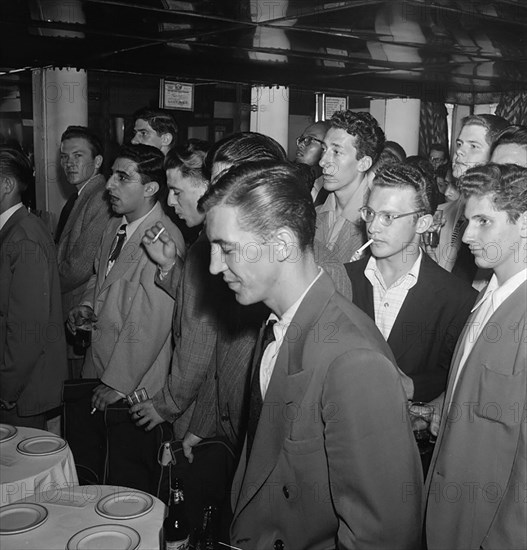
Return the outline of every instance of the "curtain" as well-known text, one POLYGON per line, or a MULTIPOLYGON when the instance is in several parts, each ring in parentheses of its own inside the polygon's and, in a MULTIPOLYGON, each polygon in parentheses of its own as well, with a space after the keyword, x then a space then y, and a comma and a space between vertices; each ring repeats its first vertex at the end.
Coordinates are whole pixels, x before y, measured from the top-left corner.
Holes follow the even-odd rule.
POLYGON ((504 118, 512 124, 519 125, 527 125, 527 91, 522 91, 518 92, 513 92, 503 93, 500 98, 495 114, 504 118))
POLYGON ((419 148, 419 155, 427 159, 431 144, 438 143, 445 145, 448 151, 448 140, 447 111, 444 103, 430 102, 426 102, 422 101, 420 111, 419 148))

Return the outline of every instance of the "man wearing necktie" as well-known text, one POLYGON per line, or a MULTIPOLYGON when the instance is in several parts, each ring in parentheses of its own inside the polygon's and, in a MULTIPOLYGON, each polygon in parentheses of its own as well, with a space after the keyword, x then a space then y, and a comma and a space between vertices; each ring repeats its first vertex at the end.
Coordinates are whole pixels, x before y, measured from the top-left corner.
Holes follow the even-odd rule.
POLYGON ((440 423, 438 414, 432 425, 432 432, 438 435, 426 485, 427 496, 426 533, 429 550, 516 549, 527 548, 527 467, 527 430, 526 415, 527 363, 525 321, 527 305, 527 169, 512 165, 491 164, 468 170, 458 183, 466 201, 465 215, 469 223, 462 239, 469 247, 479 268, 493 269, 492 278, 477 300, 455 350, 446 392, 435 402, 438 412, 442 412, 440 423))
POLYGON ((115 216, 108 224, 95 260, 95 274, 90 280, 79 305, 71 310, 67 324, 72 332, 76 331, 75 321, 78 316, 87 319, 92 331, 92 344, 88 349, 82 371, 82 378, 99 378, 101 383, 94 390, 90 405, 96 410, 95 416, 104 414, 109 444, 109 472, 105 482, 132 487, 156 493, 159 476, 157 449, 162 436, 162 427, 149 433, 137 428, 131 418, 122 398, 138 389, 144 388, 148 396, 154 395, 163 385, 169 369, 171 353, 171 324, 174 302, 154 281, 156 265, 144 250, 142 239, 146 229, 160 222, 177 245, 178 253, 184 253, 185 247, 181 233, 164 212, 158 200, 167 184, 163 167, 164 155, 157 149, 147 145, 130 145, 122 148, 112 166, 112 174, 106 186, 115 216))
POLYGON ((242 549, 272 548, 291 549, 339 548, 369 550, 418 548, 420 540, 421 468, 411 429, 406 419, 406 397, 391 352, 371 319, 335 290, 332 280, 314 261, 315 210, 309 193, 290 164, 265 161, 232 167, 211 187, 200 203, 206 213, 206 231, 211 244, 211 273, 221 275, 242 306, 262 302, 271 310, 266 331, 263 327, 254 361, 248 434, 232 487, 233 520, 231 526, 231 544, 242 549), (265 346, 264 331, 275 336, 265 346))
MULTIPOLYGON (((111 210, 106 197, 106 182, 104 176, 100 173, 103 161, 102 146, 97 136, 86 127, 76 126, 69 126, 62 135, 60 149, 60 162, 67 180, 75 189, 66 202, 61 213, 55 235, 57 246, 57 257, 60 279, 64 320, 73 306, 77 305, 93 272, 94 259, 105 227, 111 215, 111 210)), ((78 378, 82 364, 84 352, 73 347, 73 338, 67 332, 69 373, 70 378, 78 378)))

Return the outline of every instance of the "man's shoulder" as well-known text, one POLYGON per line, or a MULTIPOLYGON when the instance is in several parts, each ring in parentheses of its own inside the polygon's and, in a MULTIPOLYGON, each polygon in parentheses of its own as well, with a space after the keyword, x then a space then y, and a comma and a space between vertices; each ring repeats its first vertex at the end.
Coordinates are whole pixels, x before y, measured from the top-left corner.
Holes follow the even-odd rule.
POLYGON ((364 257, 356 261, 350 262, 345 263, 344 266, 350 278, 357 279, 364 277, 364 272, 369 261, 369 257, 364 257))
POLYGON ((426 287, 430 286, 434 290, 441 290, 444 294, 456 297, 462 295, 477 297, 477 292, 468 282, 463 280, 449 272, 439 265, 427 255, 423 253, 423 259, 419 275, 419 282, 426 287))

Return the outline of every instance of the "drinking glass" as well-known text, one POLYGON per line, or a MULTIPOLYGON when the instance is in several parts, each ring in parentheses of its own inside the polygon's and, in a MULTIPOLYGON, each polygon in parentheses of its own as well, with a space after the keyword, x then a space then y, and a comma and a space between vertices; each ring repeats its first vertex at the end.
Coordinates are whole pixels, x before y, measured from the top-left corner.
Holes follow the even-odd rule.
POLYGON ((428 403, 420 402, 413 402, 409 404, 408 410, 411 424, 415 439, 417 443, 420 454, 425 454, 432 448, 433 442, 433 437, 429 429, 434 412, 434 407, 428 403))

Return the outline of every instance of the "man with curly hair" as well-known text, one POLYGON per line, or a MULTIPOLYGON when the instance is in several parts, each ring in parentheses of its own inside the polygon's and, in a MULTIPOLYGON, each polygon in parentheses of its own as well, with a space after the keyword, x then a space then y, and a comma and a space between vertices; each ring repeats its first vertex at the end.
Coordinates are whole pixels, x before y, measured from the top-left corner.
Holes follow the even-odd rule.
POLYGON ((360 220, 359 211, 363 204, 368 188, 367 172, 377 160, 383 148, 385 141, 384 133, 375 119, 368 113, 348 110, 335 113, 330 122, 331 126, 324 138, 323 153, 320 162, 322 168, 324 187, 330 194, 325 203, 317 208, 317 225, 316 238, 325 244, 343 263, 348 262, 355 252, 365 241, 364 227, 360 220))

